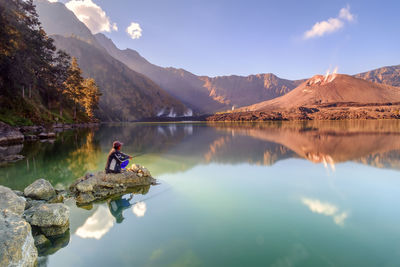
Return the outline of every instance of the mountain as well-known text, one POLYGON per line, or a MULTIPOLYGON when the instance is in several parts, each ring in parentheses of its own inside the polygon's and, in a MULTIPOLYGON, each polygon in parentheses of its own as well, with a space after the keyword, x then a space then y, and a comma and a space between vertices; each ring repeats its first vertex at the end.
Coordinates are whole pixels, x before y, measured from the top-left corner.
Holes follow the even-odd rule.
POLYGON ((99 49, 88 43, 72 37, 64 37, 57 34, 52 36, 57 47, 78 58, 78 63, 86 76, 93 77, 101 90, 103 95, 100 99, 99 118, 104 121, 131 121, 147 117, 155 117, 160 110, 164 110, 171 113, 171 115, 182 114, 186 111, 186 107, 179 101, 172 97, 152 81, 143 75, 133 71, 123 64, 109 55, 105 50, 99 49))
POLYGON ((34 4, 36 5, 36 10, 39 16, 40 21, 43 27, 48 35, 61 35, 67 37, 73 37, 82 40, 91 44, 98 48, 102 48, 101 47, 86 25, 76 18, 75 14, 67 8, 63 3, 57 2, 51 3, 46 0, 34 0, 34 4))
POLYGON ((380 68, 366 72, 355 75, 356 78, 359 78, 378 83, 388 84, 388 85, 400 87, 400 65, 396 65, 398 66, 389 66, 380 68))
POLYGON ((287 109, 304 106, 329 104, 330 103, 344 103, 373 104, 393 102, 400 102, 400 88, 395 87, 383 84, 380 84, 342 74, 334 74, 327 76, 317 75, 306 81, 290 92, 283 96, 246 107, 240 110, 253 111, 259 111, 277 109, 287 109))
POLYGON ((150 63, 137 52, 131 49, 119 50, 112 41, 103 34, 100 33, 95 35, 97 40, 107 51, 112 56, 125 64, 132 69, 147 76, 172 95, 180 100, 188 106, 201 113, 209 113, 229 109, 248 105, 281 96, 293 89, 304 80, 295 81, 285 80, 271 74, 262 74, 246 76, 223 76, 212 78, 205 76, 197 76, 183 69, 170 68, 164 68, 150 63))
POLYGON ((57 48, 64 50, 72 56, 76 57, 81 68, 85 76, 93 77, 99 87, 102 94, 100 101, 97 117, 103 121, 131 121, 149 117, 153 117, 162 115, 167 116, 183 116, 188 110, 183 103, 173 97, 162 89, 150 79, 143 75, 134 71, 107 53, 107 51, 100 45, 87 27, 75 17, 76 16, 61 3, 53 3, 43 0, 37 0, 35 3, 42 25, 46 32, 54 39, 57 48))

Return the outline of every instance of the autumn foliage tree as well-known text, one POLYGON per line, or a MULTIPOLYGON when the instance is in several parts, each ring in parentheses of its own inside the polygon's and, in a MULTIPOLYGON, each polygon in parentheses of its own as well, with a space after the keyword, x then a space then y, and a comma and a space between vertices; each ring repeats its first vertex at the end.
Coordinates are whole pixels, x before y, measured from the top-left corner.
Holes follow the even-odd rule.
POLYGON ((87 114, 89 118, 94 119, 94 111, 98 108, 98 104, 100 99, 101 94, 98 87, 95 82, 96 81, 92 78, 88 78, 84 80, 83 85, 84 98, 83 99, 83 105, 87 114))

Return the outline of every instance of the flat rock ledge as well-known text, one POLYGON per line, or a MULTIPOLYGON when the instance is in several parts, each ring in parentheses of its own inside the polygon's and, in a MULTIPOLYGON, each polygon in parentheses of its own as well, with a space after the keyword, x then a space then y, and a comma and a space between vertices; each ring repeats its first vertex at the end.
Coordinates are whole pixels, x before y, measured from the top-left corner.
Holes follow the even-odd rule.
POLYGON ((77 205, 84 205, 98 200, 102 200, 114 195, 124 193, 129 189, 134 187, 152 185, 156 184, 156 179, 153 178, 147 169, 134 163, 131 168, 122 173, 116 174, 107 174, 103 171, 93 174, 86 174, 85 176, 78 179, 69 187, 71 192, 75 197, 77 205))

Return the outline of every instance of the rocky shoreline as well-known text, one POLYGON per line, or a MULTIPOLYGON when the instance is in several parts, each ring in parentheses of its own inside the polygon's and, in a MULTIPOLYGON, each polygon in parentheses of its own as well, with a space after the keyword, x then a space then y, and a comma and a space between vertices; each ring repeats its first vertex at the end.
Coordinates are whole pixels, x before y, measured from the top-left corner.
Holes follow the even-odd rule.
POLYGON ((67 233, 69 226, 69 207, 63 204, 64 197, 62 192, 57 192, 47 180, 40 179, 25 188, 24 192, 14 191, 4 186, 0 186, 0 266, 35 266, 38 256, 38 249, 42 249, 50 244, 51 240, 59 238, 67 233))
POLYGON ((56 137, 56 132, 61 132, 67 130, 78 128, 85 128, 94 127, 99 125, 99 123, 91 123, 69 124, 54 124, 50 126, 46 127, 41 125, 31 126, 26 126, 14 127, 0 121, 0 145, 6 145, 19 144, 25 141, 39 140, 48 139, 52 139, 56 137))
POLYGON ((212 122, 213 121, 285 121, 308 120, 361 120, 400 119, 400 104, 393 105, 389 104, 385 105, 371 105, 365 106, 351 105, 351 103, 344 104, 342 103, 333 103, 328 105, 301 106, 296 108, 281 110, 257 111, 243 111, 215 114, 209 117, 205 120, 212 122))
POLYGON ((50 142, 54 141, 57 136, 57 133, 68 130, 78 128, 82 128, 95 127, 99 125, 98 123, 72 124, 55 124, 51 126, 47 127, 41 126, 29 126, 13 127, 5 123, 0 121, 0 165, 18 161, 24 159, 24 156, 19 154, 22 151, 24 142, 38 141, 45 142, 49 141, 50 142))
POLYGON ((152 177, 149 171, 142 166, 134 164, 126 171, 119 174, 107 174, 100 172, 93 174, 88 173, 83 177, 77 179, 70 187, 70 192, 58 191, 46 180, 40 178, 25 188, 23 192, 14 190, 0 185, 0 266, 36 266, 39 256, 52 254, 69 243, 69 218, 70 212, 68 206, 64 204, 64 198, 73 198, 77 206, 89 205, 93 202, 107 199, 111 197, 129 192, 142 192, 144 188, 156 184, 156 179, 152 177))

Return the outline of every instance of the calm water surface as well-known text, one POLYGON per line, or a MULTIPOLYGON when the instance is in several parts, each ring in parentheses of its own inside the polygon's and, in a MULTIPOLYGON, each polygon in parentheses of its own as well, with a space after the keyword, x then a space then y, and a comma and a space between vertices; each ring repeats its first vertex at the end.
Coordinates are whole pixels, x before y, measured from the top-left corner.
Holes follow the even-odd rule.
POLYGON ((118 139, 125 143, 123 151, 130 154, 141 154, 134 161, 148 168, 161 184, 140 190, 130 201, 128 195, 79 209, 70 199, 67 203, 71 208, 71 225, 69 234, 53 241, 53 249, 41 251, 40 266, 400 266, 400 121, 357 121, 352 122, 235 124, 210 124, 198 123, 102 125, 98 129, 63 132, 54 143, 28 143, 8 149, 26 156, 24 160, 0 167, 0 184, 21 190, 37 178, 47 178, 57 188, 66 188, 73 180, 87 172, 103 169, 107 154, 113 140, 118 139))

